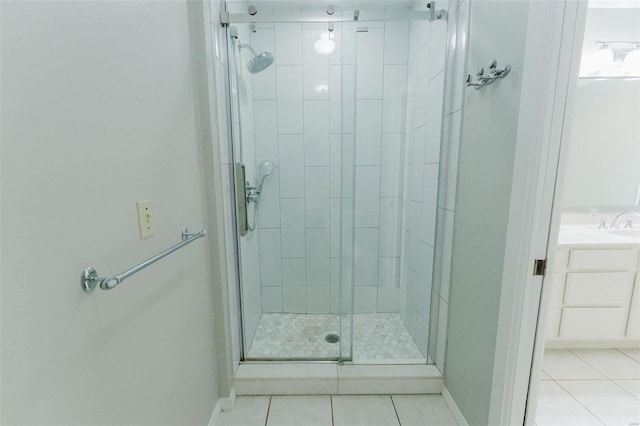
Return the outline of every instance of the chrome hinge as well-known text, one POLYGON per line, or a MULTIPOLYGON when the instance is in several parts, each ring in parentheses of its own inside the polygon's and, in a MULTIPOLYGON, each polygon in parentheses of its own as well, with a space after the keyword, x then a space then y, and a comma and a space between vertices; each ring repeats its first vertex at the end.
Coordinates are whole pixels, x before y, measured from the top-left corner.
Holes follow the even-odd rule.
POLYGON ((230 21, 230 16, 228 12, 224 11, 220 12, 220 23, 222 26, 226 26, 229 25, 230 21))
POLYGON ((546 269, 547 259, 535 259, 534 264, 533 271, 533 275, 536 276, 543 276, 545 275, 546 269))

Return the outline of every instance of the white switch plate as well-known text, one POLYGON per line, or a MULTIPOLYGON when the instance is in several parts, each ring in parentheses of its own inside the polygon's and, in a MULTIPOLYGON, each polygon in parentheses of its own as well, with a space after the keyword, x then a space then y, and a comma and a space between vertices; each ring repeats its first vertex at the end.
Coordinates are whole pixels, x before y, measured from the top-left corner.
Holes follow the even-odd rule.
POLYGON ((147 200, 137 201, 138 221, 139 222, 140 236, 143 239, 153 235, 155 232, 153 225, 152 206, 152 200, 147 200))

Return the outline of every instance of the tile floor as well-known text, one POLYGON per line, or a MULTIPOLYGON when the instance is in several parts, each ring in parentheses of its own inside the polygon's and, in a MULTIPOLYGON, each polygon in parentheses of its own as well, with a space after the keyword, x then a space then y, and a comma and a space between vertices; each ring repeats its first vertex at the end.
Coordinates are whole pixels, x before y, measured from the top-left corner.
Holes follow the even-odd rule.
POLYGON ((457 426, 456 421, 441 395, 394 395, 358 396, 326 396, 249 396, 237 397, 235 408, 221 414, 216 425, 221 426, 374 426, 379 425, 394 426, 457 426))
MULTIPOLYGON (((310 358, 322 358, 335 359, 338 355, 339 344, 325 342, 325 336, 330 333, 339 334, 339 323, 337 315, 284 314, 268 313, 262 315, 247 354, 247 359, 310 358)), ((378 313, 374 314, 353 314, 353 328, 354 332, 353 351, 354 360, 362 361, 371 360, 401 360, 407 362, 415 361, 424 363, 425 359, 398 313, 378 313)), ((344 330, 342 338, 348 340, 348 330, 344 330)))
POLYGON ((561 349, 559 350, 546 350, 543 362, 543 373, 538 395, 538 403, 535 423, 539 426, 556 425, 578 425, 582 426, 593 425, 640 425, 640 349, 561 349))

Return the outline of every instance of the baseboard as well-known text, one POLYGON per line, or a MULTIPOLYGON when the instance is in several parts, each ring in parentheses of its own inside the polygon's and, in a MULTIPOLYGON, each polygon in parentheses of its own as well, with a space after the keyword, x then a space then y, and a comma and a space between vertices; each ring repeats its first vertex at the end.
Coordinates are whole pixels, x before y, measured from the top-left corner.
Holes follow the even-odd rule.
POLYGON ((443 387, 442 392, 442 396, 445 402, 454 416, 454 417, 459 426, 470 426, 466 420, 450 394, 446 388, 447 387, 443 387))
POLYGON ((208 425, 209 426, 215 426, 222 411, 233 409, 235 405, 236 394, 235 389, 232 389, 229 397, 219 398, 216 403, 208 425))

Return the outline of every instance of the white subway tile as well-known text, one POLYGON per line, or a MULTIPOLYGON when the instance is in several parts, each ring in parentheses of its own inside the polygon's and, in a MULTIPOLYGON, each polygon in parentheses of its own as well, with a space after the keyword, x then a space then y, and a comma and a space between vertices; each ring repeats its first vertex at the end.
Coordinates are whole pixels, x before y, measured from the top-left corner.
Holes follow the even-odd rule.
POLYGON ((356 165, 380 165, 382 107, 382 100, 358 100, 356 112, 356 165))
POLYGON ((356 102, 356 95, 355 86, 356 72, 355 65, 342 65, 341 84, 341 109, 342 113, 341 126, 341 134, 353 133, 355 127, 356 115, 354 113, 356 102))
POLYGON ((399 266, 400 264, 399 257, 379 257, 378 274, 378 287, 381 288, 391 289, 399 287, 399 266))
POLYGON ((386 133, 403 133, 405 128, 406 121, 407 93, 407 65, 384 65, 383 102, 382 131, 386 133))
POLYGON ((262 287, 262 312, 269 313, 278 313, 282 312, 282 287, 262 287))
POLYGON ((341 139, 341 135, 337 134, 332 134, 330 137, 330 197, 341 197, 341 175, 342 177, 341 168, 342 164, 341 159, 342 150, 341 139))
POLYGON ((418 28, 418 48, 420 48, 427 44, 431 38, 432 24, 428 21, 422 20, 420 21, 416 21, 418 28))
POLYGON ((430 164, 424 166, 423 178, 424 177, 422 202, 421 225, 421 240, 434 248, 437 202, 438 176, 438 164, 430 164))
POLYGON ((446 20, 437 20, 432 22, 431 44, 431 48, 429 66, 429 79, 433 78, 436 75, 444 70, 446 45, 446 40, 447 24, 446 20))
POLYGON ((330 256, 329 229, 306 229, 306 264, 307 286, 330 286, 330 256))
POLYGON ((405 306, 406 314, 405 324, 410 333, 415 337, 416 323, 417 301, 417 289, 419 281, 419 276, 412 268, 408 268, 406 307, 405 306))
POLYGON ((277 86, 277 97, 278 133, 283 134, 303 134, 303 85, 302 66, 276 66, 277 86))
POLYGON ((444 81, 444 73, 440 73, 430 81, 428 86, 429 100, 427 104, 427 144, 425 154, 425 163, 437 163, 439 160, 443 111, 444 81))
POLYGON ((305 167, 305 228, 329 228, 330 224, 330 209, 329 192, 330 186, 329 171, 329 167, 305 167))
POLYGON ((354 313, 377 313, 377 286, 356 286, 354 290, 354 313))
POLYGON ((427 124, 428 83, 429 79, 428 74, 429 65, 430 43, 428 43, 418 52, 417 61, 417 73, 415 109, 415 128, 427 124))
POLYGON ((261 279, 260 281, 262 286, 278 286, 282 285, 281 254, 281 248, 280 229, 260 229, 260 275, 261 279))
POLYGON ((432 279, 433 267, 433 261, 434 249, 422 242, 418 242, 421 261, 421 268, 419 272, 419 281, 417 289, 417 308, 419 312, 424 318, 428 318, 431 302, 432 279))
POLYGON ((355 228, 355 235, 354 281, 355 285, 377 286, 378 282, 378 246, 379 232, 378 228, 355 228))
POLYGON ((409 54, 408 67, 408 80, 407 91, 408 95, 416 94, 417 86, 417 69, 418 63, 417 59, 418 55, 418 27, 416 21, 410 23, 409 30, 409 39, 408 50, 409 54))
POLYGON ((304 130, 305 166, 330 166, 330 160, 329 113, 329 101, 304 101, 304 130))
POLYGON ((352 166, 355 164, 355 138, 353 134, 343 134, 341 138, 342 143, 340 159, 341 163, 341 188, 340 197, 354 197, 355 183, 355 167, 352 166))
POLYGON ((264 160, 273 161, 278 158, 278 150, 276 101, 269 100, 263 101, 254 101, 253 103, 255 114, 254 124, 255 128, 255 151, 257 163, 264 160))
POLYGON ((356 179, 355 188, 356 192, 355 205, 355 227, 379 227, 380 167, 376 166, 356 166, 356 179))
POLYGON ((320 99, 329 100, 329 92, 317 89, 317 85, 329 85, 330 81, 329 60, 329 56, 316 53, 313 46, 315 40, 323 33, 327 32, 327 27, 320 29, 303 29, 303 64, 304 96, 305 99, 316 100, 320 99))
POLYGON ((341 304, 340 295, 341 297, 340 274, 341 274, 340 265, 342 259, 338 258, 330 258, 331 278, 331 297, 330 301, 331 307, 331 313, 339 313, 342 305, 341 304))
POLYGON ((272 174, 265 178, 260 197, 258 213, 258 223, 260 228, 280 228, 280 192, 279 188, 280 184, 279 171, 279 167, 274 167, 272 174))
POLYGON ((302 65, 302 31, 300 23, 275 23, 275 39, 276 43, 275 60, 277 65, 302 65))
POLYGON ((304 199, 297 198, 293 199, 281 198, 281 222, 282 244, 282 257, 305 257, 305 220, 304 199))
POLYGON ((396 257, 400 255, 400 218, 401 198, 380 198, 380 230, 379 255, 382 257, 396 257))
POLYGON ((336 48, 333 54, 330 55, 331 64, 355 64, 356 59, 355 55, 356 43, 356 29, 357 23, 353 22, 342 22, 344 23, 335 24, 335 36, 336 48))
POLYGON ((288 313, 307 313, 306 302, 306 266, 305 259, 301 258, 282 258, 282 265, 283 295, 283 312, 288 313))
POLYGON ((279 156, 280 190, 280 196, 284 198, 301 198, 305 196, 304 177, 304 160, 303 135, 279 135, 279 156))
POLYGON ((416 320, 416 332, 415 339, 418 346, 422 353, 426 355, 427 351, 429 334, 429 325, 428 316, 426 320, 421 314, 417 313, 416 320))
POLYGON ((402 169, 404 154, 404 135, 400 134, 382 134, 381 161, 380 197, 402 197, 402 169))
POLYGON ((342 104, 343 100, 342 93, 342 69, 340 65, 331 65, 330 68, 329 91, 330 109, 330 133, 342 133, 342 104))
POLYGON ((383 67, 383 49, 380 49, 384 42, 384 28, 370 28, 368 32, 359 32, 355 35, 357 39, 356 64, 357 71, 356 86, 357 99, 382 99, 383 67))
POLYGON ((409 33, 409 27, 406 22, 398 21, 390 21, 385 22, 384 45, 384 64, 408 64, 409 33))
POLYGON ((310 314, 326 314, 330 313, 330 292, 331 288, 327 286, 328 287, 322 287, 309 286, 307 289, 307 312, 310 314))
POLYGON ((398 313, 398 288, 392 288, 378 287, 377 308, 377 312, 398 313))
POLYGON ((341 202, 340 198, 331 198, 330 201, 330 257, 334 258, 336 257, 340 257, 341 231, 340 209, 341 207, 340 202, 341 202))

